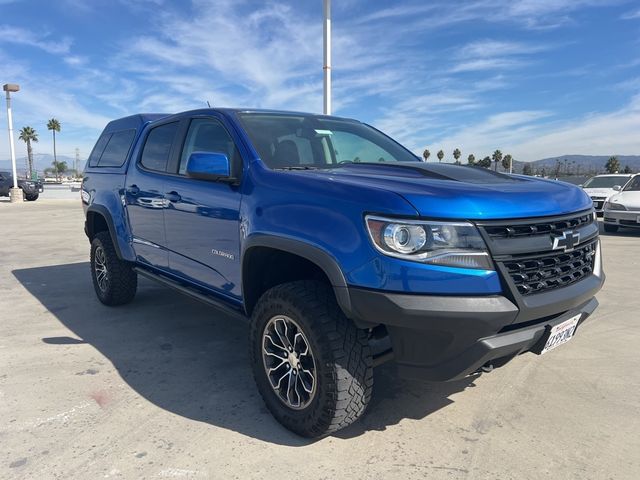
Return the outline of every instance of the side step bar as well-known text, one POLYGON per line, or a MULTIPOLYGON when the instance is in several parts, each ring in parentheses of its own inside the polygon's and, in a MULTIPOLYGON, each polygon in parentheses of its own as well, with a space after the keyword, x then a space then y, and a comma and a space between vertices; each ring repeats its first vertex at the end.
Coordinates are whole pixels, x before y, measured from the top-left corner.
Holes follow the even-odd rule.
POLYGON ((224 313, 247 322, 248 319, 241 311, 233 309, 221 301, 212 296, 197 291, 169 278, 162 275, 156 274, 140 267, 134 267, 133 270, 138 274, 144 277, 176 290, 192 298, 200 301, 219 310, 224 313))

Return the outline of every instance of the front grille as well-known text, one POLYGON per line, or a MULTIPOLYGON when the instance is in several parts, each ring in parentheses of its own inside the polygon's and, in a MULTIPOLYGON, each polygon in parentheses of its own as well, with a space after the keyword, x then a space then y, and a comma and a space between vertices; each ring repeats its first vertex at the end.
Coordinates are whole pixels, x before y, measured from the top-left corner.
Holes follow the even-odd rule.
POLYGON ((620 218, 619 222, 621 225, 636 226, 640 227, 640 223, 636 222, 637 221, 621 219, 620 218))
POLYGON ((576 216, 555 220, 526 223, 517 222, 512 224, 494 225, 485 225, 484 229, 490 238, 510 238, 541 235, 548 235, 554 232, 559 232, 568 229, 574 229, 589 224, 593 222, 593 216, 591 212, 587 212, 576 216))
POLYGON ((597 240, 593 240, 568 253, 560 252, 548 254, 515 256, 503 263, 509 275, 515 284, 517 289, 521 295, 528 295, 536 293, 540 293, 572 284, 592 274, 593 270, 597 244, 597 240))

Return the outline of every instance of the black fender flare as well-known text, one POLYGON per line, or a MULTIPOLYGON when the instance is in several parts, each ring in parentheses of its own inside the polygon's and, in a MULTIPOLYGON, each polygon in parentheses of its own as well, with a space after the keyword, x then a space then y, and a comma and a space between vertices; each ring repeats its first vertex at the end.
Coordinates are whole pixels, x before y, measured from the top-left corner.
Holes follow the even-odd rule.
POLYGON ((91 241, 91 233, 89 229, 88 221, 89 213, 99 214, 104 218, 107 225, 110 236, 118 258, 123 259, 122 254, 116 233, 116 229, 111 215, 108 209, 102 205, 91 204, 87 209, 85 223, 85 233, 91 241))
POLYGON ((246 252, 255 247, 265 247, 283 251, 302 257, 318 266, 324 272, 331 284, 338 304, 348 318, 352 318, 352 310, 350 297, 347 283, 344 275, 336 259, 326 251, 320 248, 300 240, 268 234, 253 234, 248 237, 243 244, 241 261, 243 276, 243 291, 244 289, 244 260, 246 252))

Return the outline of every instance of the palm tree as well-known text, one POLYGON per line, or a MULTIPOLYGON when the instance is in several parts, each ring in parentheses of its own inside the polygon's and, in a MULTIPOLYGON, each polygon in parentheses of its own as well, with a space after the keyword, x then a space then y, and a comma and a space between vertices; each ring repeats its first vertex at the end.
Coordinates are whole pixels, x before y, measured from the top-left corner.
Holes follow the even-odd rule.
POLYGON ((457 148, 453 151, 453 154, 455 161, 456 164, 459 164, 459 161, 458 161, 461 155, 461 151, 457 148))
POLYGON ((440 149, 437 153, 437 156, 439 160, 439 162, 441 162, 444 156, 444 152, 441 150, 440 149))
POLYGON ((60 132, 61 128, 60 122, 56 118, 51 118, 47 124, 47 129, 53 132, 53 139, 54 159, 53 163, 56 174, 56 181, 58 180, 58 176, 56 148, 56 132, 60 132))
POLYGON ((500 150, 496 150, 492 155, 492 158, 494 162, 494 171, 497 171, 498 164, 502 159, 502 153, 500 150))
POLYGON ((469 154, 468 157, 468 165, 474 165, 475 163, 475 156, 473 154, 469 154))
POLYGON ((511 155, 507 153, 502 160, 502 166, 505 171, 507 171, 511 172, 512 162, 513 160, 511 155))
POLYGON ((430 151, 427 149, 426 148, 423 152, 423 157, 425 162, 427 162, 430 155, 430 151))
POLYGON ((27 151, 29 174, 29 178, 32 179, 33 177, 33 159, 32 142, 38 142, 38 134, 33 128, 29 126, 25 126, 20 130, 19 135, 19 139, 25 142, 27 146, 27 151))

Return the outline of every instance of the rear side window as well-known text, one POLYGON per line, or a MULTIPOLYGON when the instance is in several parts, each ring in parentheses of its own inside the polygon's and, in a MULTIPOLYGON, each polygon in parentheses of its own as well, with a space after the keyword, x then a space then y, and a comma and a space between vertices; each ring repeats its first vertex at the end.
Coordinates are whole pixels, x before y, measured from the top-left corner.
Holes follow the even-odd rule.
POLYGON ((136 130, 132 129, 129 130, 119 131, 112 134, 98 162, 98 167, 119 167, 123 165, 126 159, 135 136, 136 130))
POLYGON ((172 145, 178 129, 179 122, 173 122, 156 127, 152 129, 147 137, 140 162, 144 168, 151 170, 165 172, 170 155, 172 145))
POLYGON ((98 165, 98 161, 99 161, 108 142, 111 136, 111 133, 103 133, 99 138, 90 155, 88 162, 90 167, 94 167, 98 165))

